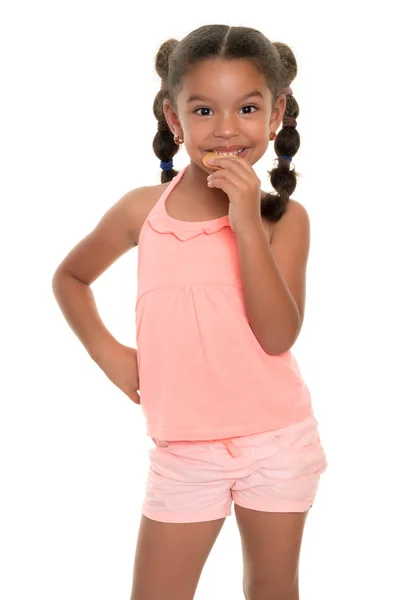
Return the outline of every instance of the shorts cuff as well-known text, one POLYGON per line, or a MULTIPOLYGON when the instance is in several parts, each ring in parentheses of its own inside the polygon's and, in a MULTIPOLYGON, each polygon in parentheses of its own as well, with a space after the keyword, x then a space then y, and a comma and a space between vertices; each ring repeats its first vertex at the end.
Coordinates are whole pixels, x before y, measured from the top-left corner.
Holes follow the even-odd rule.
POLYGON ((186 513, 181 513, 181 514, 170 512, 165 512, 149 510, 146 508, 142 509, 142 514, 148 518, 157 521, 172 523, 189 523, 210 521, 231 516, 231 509, 220 514, 215 514, 209 511, 186 513))
POLYGON ((306 512, 313 504, 313 502, 265 502, 257 504, 258 503, 245 502, 245 503, 234 501, 238 506, 249 509, 256 510, 262 512, 306 512))

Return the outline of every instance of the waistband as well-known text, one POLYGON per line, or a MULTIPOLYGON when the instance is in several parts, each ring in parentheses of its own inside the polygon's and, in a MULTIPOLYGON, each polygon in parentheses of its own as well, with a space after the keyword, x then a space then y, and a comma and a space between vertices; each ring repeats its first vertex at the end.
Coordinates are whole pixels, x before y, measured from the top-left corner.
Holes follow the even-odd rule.
MULTIPOLYGON (((245 456, 245 454, 240 447, 238 442, 236 446, 236 439, 241 439, 244 437, 262 436, 262 443, 273 443, 284 435, 301 435, 304 428, 310 426, 318 428, 318 422, 313 413, 307 417, 286 427, 281 429, 262 432, 258 434, 251 434, 248 436, 241 436, 238 438, 231 438, 204 440, 169 441, 151 438, 156 445, 160 447, 168 447, 170 444, 179 443, 189 444, 194 443, 222 443, 233 457, 238 457, 245 456)), ((251 439, 249 443, 253 443, 251 439)))
MULTIPOLYGON (((218 439, 216 440, 207 440, 207 443, 215 442, 220 442, 224 444, 227 449, 233 457, 238 457, 242 456, 240 448, 237 447, 232 439, 218 439)), ((168 441, 156 439, 157 438, 152 438, 153 442, 160 447, 167 447, 171 444, 168 441)))

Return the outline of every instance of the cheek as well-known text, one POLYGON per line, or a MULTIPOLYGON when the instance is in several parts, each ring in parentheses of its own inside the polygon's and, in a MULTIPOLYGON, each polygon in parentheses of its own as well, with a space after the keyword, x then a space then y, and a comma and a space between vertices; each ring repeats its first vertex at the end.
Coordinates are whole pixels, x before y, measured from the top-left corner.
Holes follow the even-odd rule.
POLYGON ((251 134, 249 129, 250 134, 254 140, 263 140, 267 138, 268 138, 268 129, 267 124, 263 119, 262 121, 258 121, 251 124, 251 134))
POLYGON ((214 129, 214 125, 212 120, 204 117, 202 118, 194 115, 192 116, 186 117, 184 121, 181 121, 183 129, 184 129, 186 138, 194 144, 202 143, 206 139, 212 136, 214 129))
POLYGON ((203 127, 189 126, 184 131, 185 145, 188 152, 198 152, 199 148, 202 149, 205 143, 205 140, 210 138, 210 133, 203 127))

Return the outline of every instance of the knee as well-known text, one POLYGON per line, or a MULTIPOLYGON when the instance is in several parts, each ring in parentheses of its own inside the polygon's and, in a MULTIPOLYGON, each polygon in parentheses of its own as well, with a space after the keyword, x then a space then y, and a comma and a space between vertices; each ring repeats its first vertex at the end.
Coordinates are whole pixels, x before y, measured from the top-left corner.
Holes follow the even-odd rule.
POLYGON ((246 582, 243 583, 243 589, 245 600, 299 600, 299 592, 297 583, 288 587, 287 585, 277 587, 270 582, 265 580, 256 580, 258 581, 246 582))

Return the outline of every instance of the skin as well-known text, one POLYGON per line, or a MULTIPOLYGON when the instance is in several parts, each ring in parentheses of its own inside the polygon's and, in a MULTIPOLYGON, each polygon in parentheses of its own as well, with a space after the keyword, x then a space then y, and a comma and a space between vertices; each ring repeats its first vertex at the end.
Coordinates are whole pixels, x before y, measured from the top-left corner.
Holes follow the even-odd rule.
POLYGON ((276 131, 282 121, 286 106, 286 96, 281 94, 273 104, 271 92, 266 83, 265 76, 256 69, 249 61, 243 60, 230 61, 216 59, 202 62, 194 67, 185 77, 182 88, 177 97, 175 110, 169 99, 164 100, 163 108, 165 117, 172 132, 185 140, 185 147, 190 159, 190 164, 181 183, 183 193, 183 187, 190 189, 193 198, 193 190, 197 190, 203 205, 213 207, 217 205, 229 208, 229 199, 223 189, 207 189, 207 178, 214 170, 205 166, 202 161, 205 151, 217 146, 232 145, 241 145, 252 148, 242 160, 252 166, 263 156, 269 146, 269 134, 276 131), (191 95, 200 93, 210 100, 188 102, 191 95), (255 90, 261 91, 262 97, 254 96, 243 100, 239 98, 255 90))

